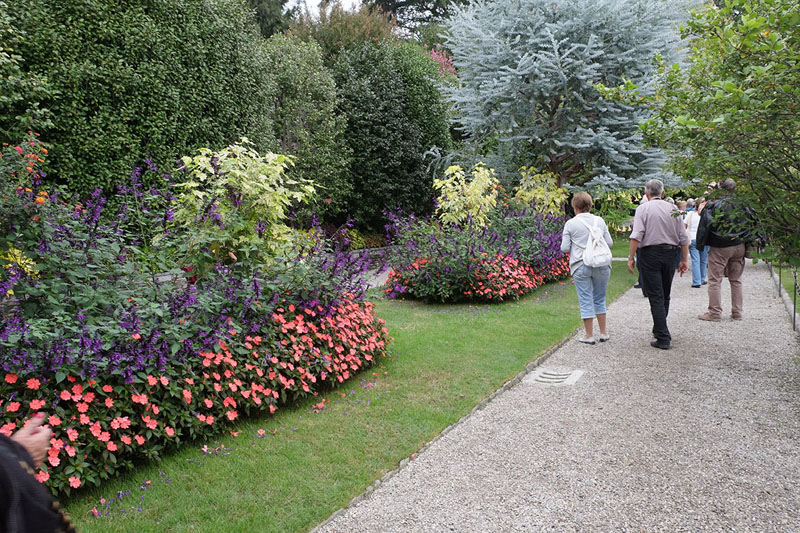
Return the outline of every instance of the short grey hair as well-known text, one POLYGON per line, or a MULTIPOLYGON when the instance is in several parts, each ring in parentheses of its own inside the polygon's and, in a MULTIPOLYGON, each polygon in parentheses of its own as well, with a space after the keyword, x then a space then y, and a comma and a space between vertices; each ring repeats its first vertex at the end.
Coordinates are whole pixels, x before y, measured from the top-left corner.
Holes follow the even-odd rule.
POLYGON ((695 205, 695 200, 691 198, 690 198, 686 200, 687 204, 687 207, 694 207, 695 205))
POLYGON ((664 190, 664 185, 660 180, 656 179, 652 179, 645 184, 645 191, 651 196, 655 197, 659 197, 663 194, 664 190))
POLYGON ((719 188, 729 192, 733 192, 735 189, 736 185, 735 181, 731 178, 727 178, 719 184, 719 188))

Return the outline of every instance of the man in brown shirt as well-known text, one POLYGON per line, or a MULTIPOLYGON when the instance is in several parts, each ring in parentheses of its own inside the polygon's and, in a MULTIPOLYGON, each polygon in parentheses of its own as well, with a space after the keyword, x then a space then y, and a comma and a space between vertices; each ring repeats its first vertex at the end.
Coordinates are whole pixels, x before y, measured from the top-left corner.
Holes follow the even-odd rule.
POLYGON ((664 188, 661 180, 653 179, 646 183, 645 192, 648 200, 636 209, 630 243, 628 262, 628 271, 633 274, 636 251, 639 250, 639 270, 642 275, 643 289, 649 300, 654 325, 652 331, 656 340, 651 342, 651 346, 661 349, 670 349, 672 339, 667 324, 672 281, 674 276, 676 249, 681 248, 681 260, 678 269, 681 275, 688 271, 688 251, 689 239, 682 221, 675 206, 662 200, 664 188))

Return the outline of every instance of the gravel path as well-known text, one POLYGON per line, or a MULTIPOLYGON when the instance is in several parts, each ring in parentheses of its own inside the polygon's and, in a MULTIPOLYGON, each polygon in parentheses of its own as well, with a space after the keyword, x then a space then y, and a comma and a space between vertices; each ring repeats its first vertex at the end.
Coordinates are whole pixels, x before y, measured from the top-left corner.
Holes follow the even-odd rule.
MULTIPOLYGON (((539 367, 558 372, 585 371, 573 386, 537 383, 535 372, 446 433, 362 500, 333 516, 317 531, 332 532, 647 531, 800 531, 800 349, 786 311, 765 266, 748 264, 745 273, 745 317, 743 321, 701 322, 696 317, 707 305, 705 289, 690 289, 690 278, 675 278, 669 322, 673 336, 673 350, 663 351, 649 347, 651 323, 648 303, 637 289, 628 291, 608 309, 610 341, 590 347, 571 339, 539 367)), ((723 291, 724 309, 729 312, 729 292, 723 291)))

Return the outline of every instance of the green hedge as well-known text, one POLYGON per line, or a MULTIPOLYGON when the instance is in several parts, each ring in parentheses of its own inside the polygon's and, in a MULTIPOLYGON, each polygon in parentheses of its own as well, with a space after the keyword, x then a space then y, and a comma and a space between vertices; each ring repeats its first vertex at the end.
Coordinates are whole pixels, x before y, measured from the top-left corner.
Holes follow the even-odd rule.
POLYGON ((434 145, 449 147, 446 107, 437 88, 438 68, 433 60, 419 47, 407 44, 378 43, 367 44, 344 50, 333 67, 339 95, 339 110, 347 118, 346 143, 354 151, 350 174, 353 185, 353 193, 349 202, 357 223, 368 228, 382 228, 384 221, 382 210, 399 208, 409 212, 424 214, 432 211, 433 179, 423 154, 434 145))
POLYGON ((13 25, 26 35, 18 47, 25 69, 48 78, 56 94, 41 105, 54 111, 54 126, 42 134, 53 144, 51 172, 72 191, 84 194, 96 187, 108 188, 127 176, 134 164, 149 156, 167 168, 179 154, 190 153, 202 145, 217 149, 245 135, 260 149, 274 148, 271 115, 274 94, 264 48, 252 15, 242 0, 83 0, 75 3, 56 0, 7 0, 13 25))
POLYGON ((346 202, 352 191, 352 185, 347 174, 351 151, 344 143, 344 119, 336 113, 336 87, 331 72, 323 64, 322 50, 315 41, 305 42, 297 37, 286 35, 275 35, 266 42, 269 69, 276 85, 276 106, 274 120, 274 134, 278 140, 280 153, 296 155, 296 164, 288 173, 314 182, 318 193, 310 208, 326 220, 342 222, 348 211, 346 202))

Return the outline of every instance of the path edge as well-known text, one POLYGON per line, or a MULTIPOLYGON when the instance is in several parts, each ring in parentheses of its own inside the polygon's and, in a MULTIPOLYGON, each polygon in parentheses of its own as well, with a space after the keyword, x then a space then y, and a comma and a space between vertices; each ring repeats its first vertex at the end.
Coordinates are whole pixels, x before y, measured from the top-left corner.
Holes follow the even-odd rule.
MULTIPOLYGON (((452 424, 448 426, 432 439, 424 444, 415 452, 400 461, 397 467, 388 472, 368 486, 363 492, 356 496, 345 506, 337 510, 324 521, 313 528, 309 533, 316 533, 340 516, 348 509, 369 498, 374 491, 401 471, 412 461, 442 438, 477 412, 484 409, 497 397, 520 383, 524 377, 535 370, 551 356, 570 341, 584 329, 581 325, 558 343, 552 345, 531 361, 526 364, 525 368, 518 373, 493 392, 486 397, 468 413, 452 424)), ((624 291, 617 299, 621 298, 628 291, 624 291)))

